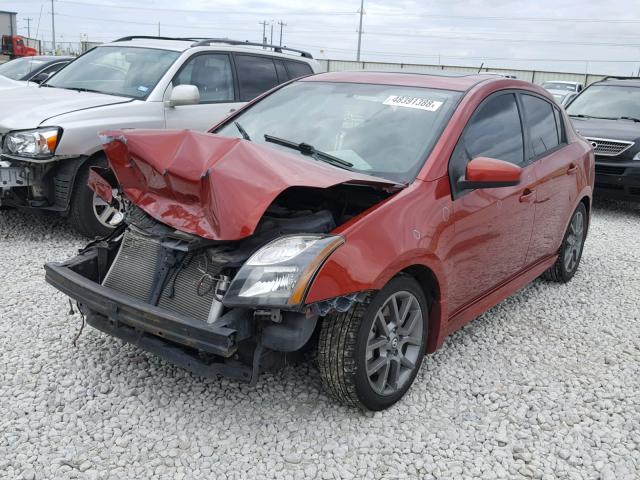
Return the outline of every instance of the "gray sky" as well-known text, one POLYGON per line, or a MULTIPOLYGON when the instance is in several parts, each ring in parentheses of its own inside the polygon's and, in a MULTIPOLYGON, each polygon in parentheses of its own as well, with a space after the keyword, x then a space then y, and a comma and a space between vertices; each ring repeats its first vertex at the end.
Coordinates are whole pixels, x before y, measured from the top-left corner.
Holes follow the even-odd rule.
MULTIPOLYGON (((591 0, 538 0, 520 1, 498 0, 365 0, 362 52, 362 59, 369 61, 466 65, 511 68, 618 74, 630 75, 640 69, 640 6, 637 0, 610 0, 606 2, 591 0)), ((130 34, 157 34, 159 21, 162 36, 223 37, 261 41, 263 21, 274 22, 274 43, 279 41, 279 21, 285 21, 283 44, 308 50, 317 58, 346 59, 352 60, 356 58, 359 0, 317 0, 310 2, 291 0, 184 0, 180 2, 161 0, 138 2, 119 0, 55 0, 57 42, 78 42, 84 33, 92 41, 106 41, 130 34)), ((27 22, 23 19, 31 16, 31 32, 34 37, 40 20, 38 38, 51 41, 51 0, 2 1, 0 9, 18 12, 19 32, 27 35, 27 22)))

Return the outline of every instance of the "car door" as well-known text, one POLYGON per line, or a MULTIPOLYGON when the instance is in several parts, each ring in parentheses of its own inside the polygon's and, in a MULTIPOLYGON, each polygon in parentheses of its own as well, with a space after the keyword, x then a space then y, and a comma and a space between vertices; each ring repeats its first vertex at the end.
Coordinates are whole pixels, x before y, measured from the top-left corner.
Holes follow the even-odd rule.
POLYGON ((453 197, 453 210, 454 236, 447 256, 449 311, 453 314, 516 274, 523 268, 533 226, 536 176, 533 167, 527 164, 525 154, 525 138, 521 119, 520 108, 515 91, 494 93, 482 102, 467 124, 450 160, 449 171, 453 197), (476 157, 489 157, 513 163, 522 168, 521 183, 515 186, 469 190, 460 190, 456 182, 463 177, 467 163, 476 157))
POLYGON ((579 172, 577 162, 573 157, 567 144, 562 116, 559 109, 544 98, 533 94, 521 93, 521 98, 529 142, 529 160, 534 166, 538 180, 534 225, 526 264, 531 264, 544 257, 555 253, 559 247, 569 218, 578 195, 578 184, 575 177, 579 172))
POLYGON ((240 107, 243 103, 239 101, 233 70, 232 60, 229 54, 220 52, 206 52, 195 54, 186 61, 175 76, 165 92, 165 100, 169 99, 173 87, 179 85, 194 85, 198 88, 200 95, 200 103, 193 105, 169 106, 165 104, 165 122, 167 128, 190 129, 205 131, 224 118, 232 111, 240 107))

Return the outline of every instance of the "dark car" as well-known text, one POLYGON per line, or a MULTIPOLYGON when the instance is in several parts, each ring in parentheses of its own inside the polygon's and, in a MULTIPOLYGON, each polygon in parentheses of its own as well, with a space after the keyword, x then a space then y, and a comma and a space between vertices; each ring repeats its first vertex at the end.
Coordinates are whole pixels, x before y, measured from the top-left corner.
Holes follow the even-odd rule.
POLYGON ((542 274, 552 281, 567 282, 576 274, 588 228, 594 172, 592 147, 575 132, 568 119, 545 90, 527 82, 488 75, 455 76, 362 72, 341 72, 309 76, 277 88, 224 120, 210 133, 181 130, 120 130, 101 133, 110 169, 92 168, 88 184, 108 205, 120 194, 128 205, 124 222, 110 237, 91 244, 73 259, 46 265, 46 280, 77 301, 91 326, 156 353, 203 376, 225 375, 255 382, 259 372, 296 352, 316 348, 320 372, 326 389, 340 401, 378 411, 401 399, 415 378, 425 353, 435 352, 447 336, 542 274))
POLYGON ((640 77, 608 77, 591 85, 575 98, 566 109, 577 131, 591 143, 596 157, 596 194, 615 198, 640 199, 640 77))
POLYGON ((16 81, 29 81, 37 83, 41 83, 55 73, 72 61, 75 57, 51 56, 32 56, 30 57, 18 58, 0 65, 0 75, 16 81))

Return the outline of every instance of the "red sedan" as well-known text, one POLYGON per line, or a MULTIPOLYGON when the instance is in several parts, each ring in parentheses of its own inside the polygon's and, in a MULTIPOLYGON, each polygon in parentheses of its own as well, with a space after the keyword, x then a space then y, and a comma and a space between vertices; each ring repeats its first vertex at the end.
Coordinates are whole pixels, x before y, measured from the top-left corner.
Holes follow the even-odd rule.
POLYGON ((110 169, 93 169, 88 182, 106 203, 124 205, 126 222, 108 238, 91 244, 70 261, 46 264, 46 280, 77 301, 89 325, 155 353, 202 376, 228 376, 255 382, 260 372, 277 367, 306 351, 316 351, 321 376, 328 391, 341 402, 374 410, 386 409, 406 393, 416 376, 425 353, 436 351, 446 336, 541 275, 550 280, 567 283, 577 271, 588 227, 594 178, 594 157, 590 145, 574 131, 570 121, 544 89, 526 82, 489 75, 456 76, 362 72, 319 74, 279 86, 226 119, 210 132, 130 130, 103 133, 110 169))

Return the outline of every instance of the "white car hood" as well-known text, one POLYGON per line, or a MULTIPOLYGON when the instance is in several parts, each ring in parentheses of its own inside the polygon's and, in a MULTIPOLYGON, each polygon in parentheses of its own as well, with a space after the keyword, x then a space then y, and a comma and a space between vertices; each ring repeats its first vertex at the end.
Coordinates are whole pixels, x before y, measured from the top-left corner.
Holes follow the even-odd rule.
POLYGON ((49 87, 36 88, 30 87, 25 88, 0 91, 0 131, 35 128, 47 120, 53 120, 55 117, 77 111, 133 101, 131 98, 71 90, 49 87))
POLYGON ((0 75, 0 90, 1 90, 20 87, 25 86, 29 84, 28 82, 16 81, 2 75, 0 75))

